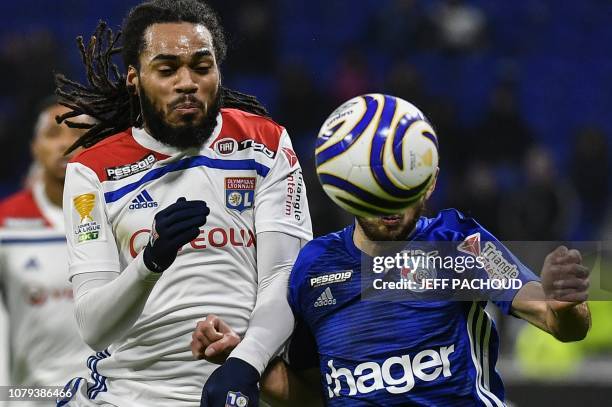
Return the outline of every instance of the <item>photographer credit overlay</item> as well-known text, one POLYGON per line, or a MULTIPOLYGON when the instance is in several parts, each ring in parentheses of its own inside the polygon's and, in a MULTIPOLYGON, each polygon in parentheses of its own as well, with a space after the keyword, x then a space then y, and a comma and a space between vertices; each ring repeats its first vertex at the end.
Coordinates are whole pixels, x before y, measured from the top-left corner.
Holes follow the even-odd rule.
MULTIPOLYGON (((548 255, 561 246, 577 250, 580 255, 580 264, 589 270, 590 285, 588 291, 588 301, 612 301, 612 242, 606 241, 571 242, 551 241, 508 241, 504 242, 483 240, 477 232, 461 241, 434 241, 378 242, 375 256, 362 255, 360 277, 362 300, 377 301, 511 301, 519 290, 531 281, 540 281, 541 273, 548 255)), ((534 293, 528 300, 540 301, 547 300, 543 295, 534 293)), ((351 279, 355 273, 351 270, 351 279)), ((343 282, 338 278, 335 282, 343 282)))

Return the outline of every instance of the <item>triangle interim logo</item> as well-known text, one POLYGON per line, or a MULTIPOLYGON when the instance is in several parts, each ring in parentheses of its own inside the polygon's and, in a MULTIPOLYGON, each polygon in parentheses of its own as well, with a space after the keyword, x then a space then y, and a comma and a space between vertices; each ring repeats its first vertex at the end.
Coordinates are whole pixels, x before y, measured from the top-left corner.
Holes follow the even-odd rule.
POLYGON ((462 242, 456 247, 460 252, 472 255, 476 257, 480 256, 481 250, 481 244, 480 233, 478 232, 473 234, 466 237, 463 242, 462 242))

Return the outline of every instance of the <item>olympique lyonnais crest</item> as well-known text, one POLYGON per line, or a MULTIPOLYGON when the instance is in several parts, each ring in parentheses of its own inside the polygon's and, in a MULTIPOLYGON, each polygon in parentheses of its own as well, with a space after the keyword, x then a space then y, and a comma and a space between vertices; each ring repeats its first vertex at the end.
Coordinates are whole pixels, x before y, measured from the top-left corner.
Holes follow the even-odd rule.
POLYGON ((255 177, 229 177, 225 179, 226 208, 242 212, 253 207, 254 199, 255 181, 255 177))

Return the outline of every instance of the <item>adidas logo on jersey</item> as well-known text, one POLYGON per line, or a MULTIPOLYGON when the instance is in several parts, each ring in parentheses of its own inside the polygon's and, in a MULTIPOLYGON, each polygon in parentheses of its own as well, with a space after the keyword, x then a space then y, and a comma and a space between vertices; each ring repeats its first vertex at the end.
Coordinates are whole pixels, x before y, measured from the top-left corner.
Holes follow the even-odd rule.
POLYGON ((25 269, 28 270, 38 270, 40 267, 37 258, 33 257, 29 259, 25 265, 25 269))
POLYGON ((134 198, 129 206, 129 210, 139 209, 154 208, 158 207, 158 203, 154 200, 146 190, 144 190, 134 198))
POLYGON ((314 307, 319 307, 331 305, 335 305, 336 304, 336 300, 332 295, 330 287, 327 287, 323 292, 318 298, 314 304, 314 307))

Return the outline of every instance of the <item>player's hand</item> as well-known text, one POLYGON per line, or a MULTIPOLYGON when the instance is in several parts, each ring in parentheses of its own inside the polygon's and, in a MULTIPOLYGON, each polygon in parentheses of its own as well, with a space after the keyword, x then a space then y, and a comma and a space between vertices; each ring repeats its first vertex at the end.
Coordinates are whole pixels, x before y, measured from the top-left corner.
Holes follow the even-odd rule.
POLYGON ((191 201, 187 201, 183 196, 174 203, 165 208, 156 214, 153 223, 150 240, 144 251, 143 259, 145 264, 148 269, 156 272, 162 272, 168 268, 174 261, 180 248, 197 237, 199 233, 199 228, 205 224, 210 211, 207 206, 206 202, 197 200, 191 201))
POLYGON ((570 250, 564 246, 560 246, 546 256, 541 276, 541 281, 545 296, 551 309, 556 312, 568 309, 587 300, 588 296, 589 280, 590 270, 582 264, 582 258, 580 252, 574 249, 570 250))
POLYGON ((259 391, 258 382, 260 378, 259 372, 252 366, 248 363, 238 358, 230 357, 216 370, 211 375, 204 386, 201 399, 200 407, 223 407, 227 406, 246 407, 257 407, 259 402, 259 391))
POLYGON ((220 318, 210 313, 204 320, 198 322, 195 330, 192 335, 191 348, 194 358, 199 359, 204 359, 212 363, 219 364, 224 363, 233 349, 240 343, 241 339, 231 328, 231 327, 220 318))

